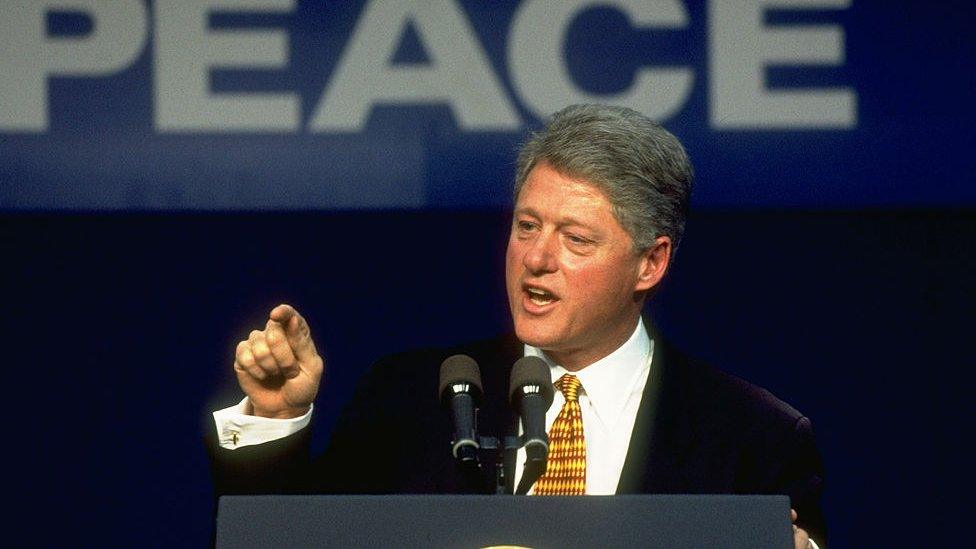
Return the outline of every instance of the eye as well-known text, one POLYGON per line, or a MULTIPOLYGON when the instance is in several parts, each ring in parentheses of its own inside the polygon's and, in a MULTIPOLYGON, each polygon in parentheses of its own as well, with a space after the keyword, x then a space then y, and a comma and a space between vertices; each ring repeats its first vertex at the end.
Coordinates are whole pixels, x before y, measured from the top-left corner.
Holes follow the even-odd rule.
POLYGON ((522 232, 526 232, 534 230, 536 226, 533 222, 525 220, 517 220, 516 223, 517 229, 522 232))
POLYGON ((591 244, 592 241, 584 237, 571 233, 566 235, 566 238, 572 243, 578 245, 582 245, 591 244))

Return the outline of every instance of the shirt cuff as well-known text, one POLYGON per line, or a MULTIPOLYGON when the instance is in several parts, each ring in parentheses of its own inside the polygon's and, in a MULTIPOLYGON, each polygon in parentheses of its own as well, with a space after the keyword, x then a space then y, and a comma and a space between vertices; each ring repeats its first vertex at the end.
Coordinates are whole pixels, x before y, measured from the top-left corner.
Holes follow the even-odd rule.
POLYGON ((301 416, 289 419, 275 419, 245 414, 249 398, 245 397, 241 402, 236 405, 212 412, 217 430, 218 443, 222 448, 233 449, 260 444, 286 437, 304 428, 309 424, 314 405, 310 406, 308 412, 301 416))

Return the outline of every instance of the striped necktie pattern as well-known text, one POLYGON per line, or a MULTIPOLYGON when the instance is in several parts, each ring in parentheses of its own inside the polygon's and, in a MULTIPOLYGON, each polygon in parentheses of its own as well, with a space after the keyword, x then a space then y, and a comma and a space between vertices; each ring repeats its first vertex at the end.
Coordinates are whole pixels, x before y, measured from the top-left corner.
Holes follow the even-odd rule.
POLYGON ((574 375, 565 374, 553 384, 565 396, 565 403, 549 431, 550 448, 548 456, 546 473, 535 483, 534 494, 539 495, 584 495, 586 491, 586 450, 580 404, 578 398, 581 383, 574 375))

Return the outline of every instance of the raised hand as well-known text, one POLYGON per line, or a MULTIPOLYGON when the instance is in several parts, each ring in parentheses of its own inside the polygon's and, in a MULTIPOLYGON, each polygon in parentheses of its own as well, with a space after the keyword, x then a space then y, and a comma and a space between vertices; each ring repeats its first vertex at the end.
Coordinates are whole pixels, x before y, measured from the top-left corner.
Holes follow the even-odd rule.
POLYGON ((269 418, 291 418, 305 414, 317 394, 325 363, 317 352, 307 323, 297 310, 286 304, 280 304, 271 311, 264 330, 252 330, 247 340, 240 342, 236 349, 234 368, 241 388, 249 398, 250 407, 246 413, 269 418))

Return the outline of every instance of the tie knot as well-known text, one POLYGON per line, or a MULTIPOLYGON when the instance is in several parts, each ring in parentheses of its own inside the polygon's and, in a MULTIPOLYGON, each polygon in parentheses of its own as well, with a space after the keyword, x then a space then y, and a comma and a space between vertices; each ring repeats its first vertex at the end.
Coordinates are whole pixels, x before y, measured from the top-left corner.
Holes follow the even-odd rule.
POLYGON ((574 402, 578 400, 578 396, 581 383, 576 376, 569 374, 565 374, 554 383, 554 386, 563 394, 566 401, 569 402, 574 402))

